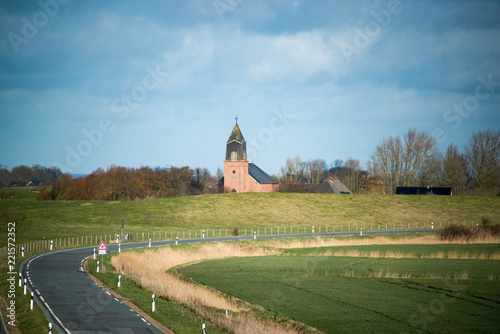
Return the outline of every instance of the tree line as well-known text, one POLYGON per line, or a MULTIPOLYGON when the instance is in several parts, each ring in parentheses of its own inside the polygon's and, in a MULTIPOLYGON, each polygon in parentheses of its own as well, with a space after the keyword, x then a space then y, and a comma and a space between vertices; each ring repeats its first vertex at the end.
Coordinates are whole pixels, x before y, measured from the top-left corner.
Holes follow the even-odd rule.
POLYGON ((164 198, 178 196, 197 195, 206 190, 216 191, 216 180, 210 174, 208 170, 198 168, 193 170, 188 167, 150 168, 151 167, 131 168, 112 166, 106 170, 99 169, 85 177, 73 179, 67 174, 62 174, 58 181, 43 186, 38 196, 38 200, 105 200, 109 201, 126 200, 140 200, 156 198, 164 198))
POLYGON ((37 186, 43 183, 53 182, 57 181, 62 174, 59 168, 55 167, 46 168, 40 165, 35 165, 30 167, 23 165, 15 167, 10 170, 5 166, 0 165, 0 187, 16 186, 37 185, 37 186))
POLYGON ((500 195, 500 132, 490 130, 478 131, 470 136, 461 152, 455 144, 450 144, 444 154, 437 148, 437 140, 426 132, 411 129, 401 136, 383 138, 368 161, 366 169, 362 169, 359 160, 351 157, 347 158, 345 162, 341 160, 336 160, 329 166, 321 159, 302 161, 300 157, 288 158, 286 164, 281 168, 280 183, 280 191, 303 192, 313 191, 309 184, 320 183, 330 177, 335 177, 341 180, 353 193, 383 193, 388 194, 395 193, 397 186, 432 186, 437 187, 441 186, 452 187, 454 194, 500 195))
MULTIPOLYGON (((330 178, 337 178, 355 193, 368 193, 393 194, 398 186, 443 186, 452 187, 454 194, 489 195, 500 195, 500 132, 489 130, 479 131, 471 135, 461 151, 456 145, 450 144, 445 153, 439 152, 436 139, 424 131, 411 129, 401 136, 382 138, 364 169, 357 158, 350 157, 345 160, 336 159, 330 165, 324 159, 311 159, 303 161, 299 156, 288 158, 279 175, 274 177, 280 182, 280 192, 319 192, 318 185, 330 178)), ((223 192, 218 188, 217 181, 224 175, 220 169, 216 176, 212 176, 207 169, 185 167, 152 168, 148 167, 132 168, 112 166, 105 170, 100 168, 86 177, 74 179, 68 174, 64 174, 56 167, 48 168, 36 165, 32 167, 22 166, 15 167, 10 171, 0 165, 0 186, 26 185, 31 182, 36 185, 44 184, 37 199, 44 200, 137 200, 223 192)))

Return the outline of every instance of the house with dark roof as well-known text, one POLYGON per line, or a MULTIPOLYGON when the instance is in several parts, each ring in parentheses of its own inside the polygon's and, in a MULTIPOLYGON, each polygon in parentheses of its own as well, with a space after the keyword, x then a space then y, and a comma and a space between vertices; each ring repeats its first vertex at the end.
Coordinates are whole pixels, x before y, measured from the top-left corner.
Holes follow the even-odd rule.
POLYGON ((225 192, 275 192, 279 190, 279 185, 277 181, 253 163, 249 163, 247 159, 246 142, 239 127, 236 118, 236 123, 226 144, 226 159, 224 162, 224 177, 218 181, 219 187, 225 192))
POLYGON ((352 192, 337 178, 329 178, 331 179, 327 180, 321 184, 320 188, 320 192, 322 193, 341 194, 352 194, 352 192))

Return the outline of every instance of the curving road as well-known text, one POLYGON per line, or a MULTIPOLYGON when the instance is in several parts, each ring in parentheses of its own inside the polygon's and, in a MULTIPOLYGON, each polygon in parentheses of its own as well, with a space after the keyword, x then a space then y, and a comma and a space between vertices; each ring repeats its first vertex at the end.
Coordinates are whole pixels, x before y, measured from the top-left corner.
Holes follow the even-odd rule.
MULTIPOLYGON (((60 333, 106 333, 139 334, 163 333, 131 309, 91 280, 84 271, 82 266, 85 259, 93 255, 93 247, 85 247, 83 248, 55 251, 34 256, 24 261, 21 265, 20 271, 25 279, 27 277, 30 289, 35 292, 35 300, 42 308, 47 318, 60 333)), ((259 239, 289 238, 298 237, 356 235, 360 232, 346 232, 344 233, 329 233, 258 236, 259 239)), ((220 238, 190 239, 179 240, 179 243, 195 243, 225 241, 248 240, 254 237, 224 237, 220 238)), ((380 231, 364 232, 364 235, 373 235, 428 232, 432 230, 408 230, 406 231, 380 231)), ((121 246, 122 250, 147 247, 148 242, 123 244, 121 246)), ((176 241, 152 242, 152 246, 172 245, 176 241)), ((114 252, 118 251, 118 244, 108 245, 108 252, 114 252)))

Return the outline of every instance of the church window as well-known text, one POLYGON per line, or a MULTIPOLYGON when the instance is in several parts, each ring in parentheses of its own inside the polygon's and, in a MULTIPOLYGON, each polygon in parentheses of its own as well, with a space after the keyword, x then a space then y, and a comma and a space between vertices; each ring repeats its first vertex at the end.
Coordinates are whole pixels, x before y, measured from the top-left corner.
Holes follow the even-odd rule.
POLYGON ((231 172, 234 174, 237 172, 234 170, 231 172))
POLYGON ((238 160, 238 153, 236 151, 232 151, 234 152, 231 152, 231 160, 235 161, 238 160))

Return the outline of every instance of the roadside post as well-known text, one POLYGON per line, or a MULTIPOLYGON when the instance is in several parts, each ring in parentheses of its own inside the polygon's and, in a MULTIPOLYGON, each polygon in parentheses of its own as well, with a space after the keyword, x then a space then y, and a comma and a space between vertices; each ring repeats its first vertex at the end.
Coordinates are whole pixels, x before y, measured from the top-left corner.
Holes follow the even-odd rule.
POLYGON ((97 261, 97 272, 99 272, 99 263, 101 262, 97 261))
POLYGON ((121 240, 123 240, 123 236, 124 224, 124 219, 122 219, 121 224, 121 240))
POLYGON ((256 233, 258 232, 254 231, 254 240, 256 240, 256 233))
POLYGON ((121 243, 119 243, 118 252, 121 253, 121 243))
POLYGON ((24 278, 24 295, 28 294, 27 293, 27 280, 28 279, 24 278))
POLYGON ((205 238, 205 230, 203 230, 203 238, 205 238))
POLYGON ((25 255, 24 250, 24 246, 22 246, 22 257, 26 256, 25 255))
POLYGON ((51 240, 50 243, 50 249, 52 252, 53 248, 53 240, 51 240))
POLYGON ((175 246, 176 245, 178 245, 178 236, 176 236, 175 246))
POLYGON ((121 286, 121 273, 118 277, 118 288, 122 287, 121 286))
POLYGON ((52 323, 49 323, 49 334, 52 334, 52 323))
POLYGON ((314 230, 314 226, 312 226, 312 233, 314 234, 315 233, 314 230))
POLYGON ((360 230, 360 234, 362 237, 363 233, 363 229, 361 226, 360 230))
POLYGON ((434 226, 432 221, 431 224, 431 229, 434 229, 434 226))
POLYGON ((22 287, 22 274, 23 273, 19 272, 19 287, 22 287))
POLYGON ((34 292, 31 292, 31 297, 30 306, 30 310, 33 310, 34 304, 34 292))
POLYGON ((96 250, 94 247, 93 252, 93 258, 95 261, 96 257, 96 250))
POLYGON ((206 333, 205 329, 206 325, 204 322, 202 325, 202 334, 206 334, 206 333))
POLYGON ((151 237, 149 240, 149 248, 151 248, 151 237))
POLYGON ((156 309, 155 304, 155 294, 153 294, 152 297, 152 312, 155 312, 156 309))

